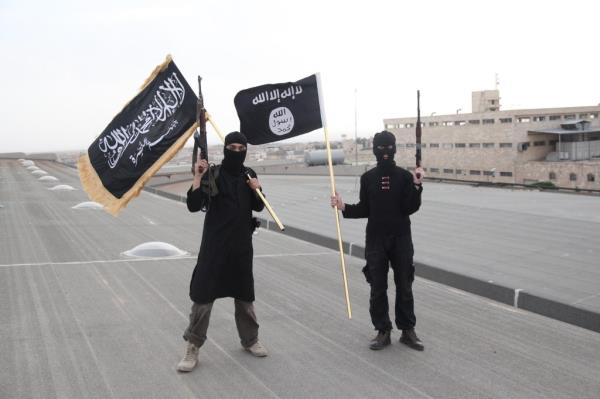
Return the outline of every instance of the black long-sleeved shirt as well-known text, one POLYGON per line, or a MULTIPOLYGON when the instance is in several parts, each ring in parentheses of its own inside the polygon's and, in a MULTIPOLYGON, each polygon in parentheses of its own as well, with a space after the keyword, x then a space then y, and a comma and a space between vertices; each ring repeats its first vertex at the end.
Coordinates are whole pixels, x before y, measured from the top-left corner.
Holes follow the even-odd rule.
POLYGON ((367 229, 367 237, 386 235, 399 235, 410 234, 410 220, 409 216, 417 211, 421 204, 421 198, 422 186, 415 187, 412 174, 403 168, 395 166, 390 168, 376 167, 364 173, 361 178, 359 202, 355 204, 346 204, 342 215, 346 218, 368 218, 367 229))

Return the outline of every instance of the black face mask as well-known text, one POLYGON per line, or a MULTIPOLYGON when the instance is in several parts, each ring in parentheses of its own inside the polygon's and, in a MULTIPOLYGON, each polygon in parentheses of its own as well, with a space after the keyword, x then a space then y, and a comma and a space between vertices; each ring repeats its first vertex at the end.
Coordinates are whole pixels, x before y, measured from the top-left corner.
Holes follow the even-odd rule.
POLYGON ((373 145, 373 152, 377 160, 378 167, 387 168, 395 166, 394 157, 396 151, 395 138, 392 134, 386 131, 378 133, 374 136, 373 145), (384 155, 388 154, 388 159, 384 159, 384 155), (377 148, 381 146, 382 148, 377 148))
POLYGON ((231 174, 235 175, 239 174, 243 172, 243 163, 245 159, 247 150, 241 151, 234 151, 224 148, 224 158, 221 165, 225 170, 231 174))

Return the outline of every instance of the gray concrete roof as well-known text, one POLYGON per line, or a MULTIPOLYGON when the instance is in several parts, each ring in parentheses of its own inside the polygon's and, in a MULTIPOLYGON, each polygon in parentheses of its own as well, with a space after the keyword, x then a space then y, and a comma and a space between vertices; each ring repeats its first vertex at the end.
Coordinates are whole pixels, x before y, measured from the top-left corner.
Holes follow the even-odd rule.
MULTIPOLYGON (((425 182, 422 210, 411 217, 416 261, 468 276, 537 294, 543 297, 596 312, 600 312, 600 213, 600 197, 522 190, 503 189, 466 185, 425 182)), ((285 176, 259 175, 267 198, 284 224, 331 237, 337 237, 333 212, 328 205, 330 192, 328 176, 285 176)), ((341 219, 342 236, 345 241, 364 246, 365 219, 341 219)), ((358 177, 336 177, 337 190, 348 204, 358 201, 358 177)), ((184 194, 190 184, 183 182, 168 186, 161 186, 160 189, 184 194)))
MULTIPOLYGON (((183 204, 146 193, 134 200, 118 219, 100 211, 70 209, 74 205, 87 199, 73 170, 48 163, 43 168, 79 190, 68 192, 50 191, 15 161, 0 161, 0 227, 0 398, 268 398, 489 398, 597 398, 600 391, 600 334, 504 305, 419 278, 414 285, 419 332, 427 347, 425 352, 415 352, 399 344, 395 333, 393 346, 381 352, 371 352, 366 345, 372 334, 368 313, 368 288, 360 272, 362 260, 346 258, 354 318, 346 319, 337 252, 264 230, 255 236, 255 275, 261 340, 270 350, 270 357, 257 360, 241 350, 234 325, 232 300, 217 300, 212 316, 207 344, 201 349, 199 368, 190 374, 178 374, 173 369, 185 349, 181 338, 190 305, 187 291, 201 235, 202 214, 189 214, 183 204), (166 241, 192 253, 179 259, 126 259, 119 254, 145 241, 166 241)), ((277 204, 277 194, 266 189, 277 204)))

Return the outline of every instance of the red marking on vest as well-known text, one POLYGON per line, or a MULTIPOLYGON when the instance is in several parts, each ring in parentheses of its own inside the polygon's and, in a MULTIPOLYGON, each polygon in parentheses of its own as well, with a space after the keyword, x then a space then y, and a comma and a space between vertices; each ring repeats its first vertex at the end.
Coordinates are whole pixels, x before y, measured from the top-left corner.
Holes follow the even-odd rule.
POLYGON ((382 176, 381 179, 381 189, 384 190, 390 190, 390 177, 388 176, 382 176))

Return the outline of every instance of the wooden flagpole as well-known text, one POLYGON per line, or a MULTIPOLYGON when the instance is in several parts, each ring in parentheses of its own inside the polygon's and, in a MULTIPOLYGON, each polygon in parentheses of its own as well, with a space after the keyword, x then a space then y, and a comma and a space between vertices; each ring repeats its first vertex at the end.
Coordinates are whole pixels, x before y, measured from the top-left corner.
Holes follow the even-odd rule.
MULTIPOLYGON (((327 154, 330 179, 331 191, 332 196, 336 195, 334 174, 333 169, 331 149, 324 110, 323 96, 321 90, 320 74, 317 73, 317 84, 319 96, 320 109, 325 139, 327 154)), ((339 216, 338 208, 335 206, 334 211, 335 215, 338 243, 344 288, 345 298, 347 308, 348 318, 352 319, 352 313, 349 295, 347 276, 344 257, 339 216)))
MULTIPOLYGON (((285 230, 284 226, 279 219, 267 200, 258 187, 255 191, 264 204, 270 214, 277 225, 281 231, 285 230)), ((224 137, 220 130, 208 112, 205 112, 205 116, 207 121, 209 121, 215 131, 224 144, 224 137)), ((247 175, 249 178, 251 176, 247 175)))

